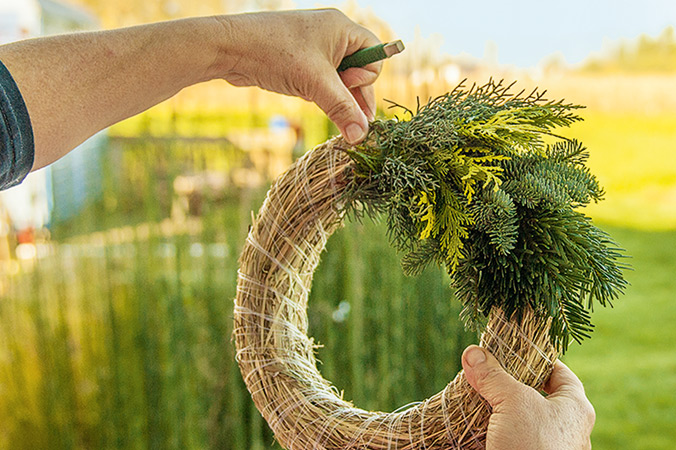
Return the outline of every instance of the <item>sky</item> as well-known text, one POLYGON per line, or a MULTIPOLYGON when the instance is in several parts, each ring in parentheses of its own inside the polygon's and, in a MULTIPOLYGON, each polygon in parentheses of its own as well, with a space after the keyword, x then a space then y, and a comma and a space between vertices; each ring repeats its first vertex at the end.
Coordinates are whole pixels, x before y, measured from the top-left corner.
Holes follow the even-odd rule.
MULTIPOLYGON (((644 33, 656 37, 667 25, 676 26, 676 0, 497 0, 413 0, 402 1, 388 0, 357 0, 358 6, 369 8, 389 24, 397 36, 405 42, 413 40, 417 27, 424 38, 436 33, 443 37, 442 51, 454 55, 465 53, 478 57, 483 56, 488 43, 494 43, 497 47, 498 63, 523 67, 531 67, 551 55, 560 53, 569 64, 579 64, 591 53, 600 51, 610 43, 633 39, 644 33)), ((340 8, 344 1, 295 0, 298 8, 311 8, 319 6, 331 6, 340 8)))

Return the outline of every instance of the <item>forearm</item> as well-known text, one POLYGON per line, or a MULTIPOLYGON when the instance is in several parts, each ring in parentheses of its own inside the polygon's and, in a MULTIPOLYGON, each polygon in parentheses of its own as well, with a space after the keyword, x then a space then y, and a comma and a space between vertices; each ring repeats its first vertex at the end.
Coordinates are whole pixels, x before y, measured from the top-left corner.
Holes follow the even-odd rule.
POLYGON ((379 62, 363 68, 352 68, 338 74, 335 68, 346 55, 379 42, 373 34, 335 10, 316 10, 248 14, 187 19, 116 30, 66 35, 22 41, 0 47, 0 59, 7 67, 23 96, 32 126, 35 144, 34 170, 58 159, 93 134, 117 122, 141 112, 174 95, 184 87, 214 78, 222 78, 237 86, 255 86, 315 102, 336 124, 349 142, 356 143, 364 138, 375 107, 373 84, 380 70, 379 62))
POLYGON ((23 95, 31 120, 35 141, 35 169, 45 166, 59 158, 93 134, 119 121, 139 113, 172 96, 185 87, 212 78, 225 35, 223 25, 213 18, 196 18, 108 31, 82 33, 35 39, 0 46, 0 58, 9 69, 23 95))

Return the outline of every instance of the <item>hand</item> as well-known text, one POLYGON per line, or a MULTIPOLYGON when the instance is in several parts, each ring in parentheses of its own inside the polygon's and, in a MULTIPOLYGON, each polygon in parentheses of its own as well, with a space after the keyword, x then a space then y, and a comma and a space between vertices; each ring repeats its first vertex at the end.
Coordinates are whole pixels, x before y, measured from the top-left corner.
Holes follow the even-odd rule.
POLYGON ((486 443, 487 450, 517 449, 524 450, 574 450, 591 448, 590 436, 595 420, 594 408, 585 396, 583 385, 573 372, 560 361, 555 362, 553 373, 543 390, 548 394, 545 398, 534 389, 519 382, 507 373, 490 353, 478 346, 469 346, 462 355, 462 363, 466 377, 471 386, 491 405, 493 411, 489 421, 486 443))
POLYGON ((373 120, 375 108, 375 97, 372 85, 380 71, 382 63, 375 63, 362 68, 351 68, 339 74, 336 69, 344 57, 366 47, 378 44, 379 40, 369 31, 353 22, 338 10, 323 10, 258 13, 218 17, 225 31, 222 59, 214 68, 217 72, 213 77, 220 77, 237 86, 258 86, 267 90, 299 97, 316 103, 336 125, 349 143, 359 143, 366 135, 369 119, 373 120))

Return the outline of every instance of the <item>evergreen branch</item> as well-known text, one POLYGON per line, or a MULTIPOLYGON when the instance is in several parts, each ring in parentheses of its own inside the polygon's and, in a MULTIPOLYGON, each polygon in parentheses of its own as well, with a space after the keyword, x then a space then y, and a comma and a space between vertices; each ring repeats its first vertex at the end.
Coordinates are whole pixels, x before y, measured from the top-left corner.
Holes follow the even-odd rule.
POLYGON ((407 274, 418 274, 431 262, 446 266, 463 307, 462 317, 471 328, 480 326, 493 308, 499 308, 518 320, 525 308, 530 308, 543 318, 551 317, 551 341, 564 351, 571 339, 579 342, 592 332, 590 313, 595 302, 605 306, 617 298, 627 285, 621 273, 627 266, 618 262, 624 255, 606 234, 592 225, 590 220, 574 208, 602 199, 603 190, 586 166, 588 152, 580 142, 559 137, 555 130, 581 120, 575 111, 581 107, 558 101, 547 101, 541 91, 511 93, 512 86, 491 80, 483 85, 473 85, 467 89, 463 82, 450 92, 421 105, 419 101, 415 112, 391 101, 392 107, 402 110, 407 119, 375 120, 366 143, 347 151, 354 163, 344 201, 347 210, 357 216, 386 214, 389 240, 403 254, 402 265, 407 274), (556 143, 545 145, 544 136, 556 137, 556 143))

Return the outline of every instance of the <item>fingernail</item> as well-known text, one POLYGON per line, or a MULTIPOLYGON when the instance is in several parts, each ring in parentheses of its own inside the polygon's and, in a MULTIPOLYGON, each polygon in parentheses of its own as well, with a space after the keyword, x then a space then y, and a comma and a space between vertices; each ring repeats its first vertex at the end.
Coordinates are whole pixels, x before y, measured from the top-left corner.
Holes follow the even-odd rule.
POLYGON ((346 128, 345 133, 345 137, 350 144, 354 144, 360 141, 364 138, 366 133, 364 129, 357 123, 350 123, 346 128))
POLYGON ((467 363, 470 367, 474 367, 478 364, 483 363, 486 359, 485 353, 478 347, 472 347, 467 350, 465 355, 465 359, 467 363))

